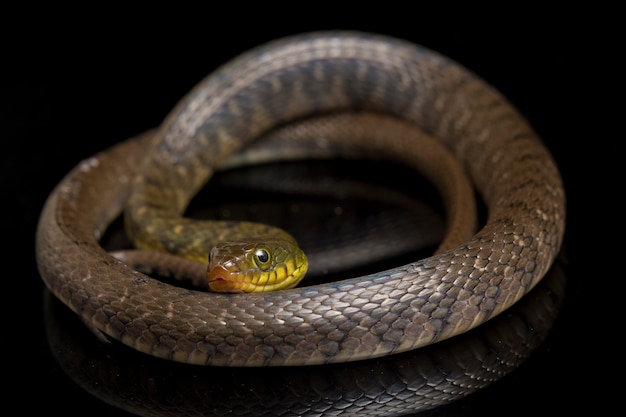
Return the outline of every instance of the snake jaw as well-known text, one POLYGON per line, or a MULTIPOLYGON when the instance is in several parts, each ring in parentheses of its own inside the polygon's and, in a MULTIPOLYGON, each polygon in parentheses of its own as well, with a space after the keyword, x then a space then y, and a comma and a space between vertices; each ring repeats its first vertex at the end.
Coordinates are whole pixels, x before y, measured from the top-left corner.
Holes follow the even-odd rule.
POLYGON ((229 246, 221 245, 217 245, 211 249, 207 271, 207 278, 210 291, 222 293, 227 293, 246 292, 241 287, 242 282, 238 278, 241 272, 236 258, 230 250, 226 250, 229 246))
POLYGON ((246 271, 250 269, 250 265, 247 259, 247 255, 251 252, 249 246, 240 242, 229 242, 227 243, 220 243, 213 247, 210 253, 209 264, 207 270, 207 278, 210 291, 221 293, 236 293, 253 292, 258 291, 257 286, 252 280, 248 278, 246 271))
POLYGON ((208 269, 207 276, 209 288, 212 292, 227 293, 246 292, 241 288, 237 288, 241 283, 236 279, 237 273, 229 270, 222 265, 218 264, 216 265, 210 265, 208 269))

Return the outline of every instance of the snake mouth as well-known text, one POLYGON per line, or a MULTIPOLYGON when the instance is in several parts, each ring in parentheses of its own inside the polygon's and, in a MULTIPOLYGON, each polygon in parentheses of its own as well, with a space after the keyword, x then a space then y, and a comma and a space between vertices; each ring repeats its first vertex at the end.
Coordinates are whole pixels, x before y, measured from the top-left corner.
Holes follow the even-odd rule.
POLYGON ((238 285, 237 281, 233 277, 233 273, 219 264, 208 269, 207 277, 209 288, 212 292, 227 293, 239 293, 244 292, 238 285))

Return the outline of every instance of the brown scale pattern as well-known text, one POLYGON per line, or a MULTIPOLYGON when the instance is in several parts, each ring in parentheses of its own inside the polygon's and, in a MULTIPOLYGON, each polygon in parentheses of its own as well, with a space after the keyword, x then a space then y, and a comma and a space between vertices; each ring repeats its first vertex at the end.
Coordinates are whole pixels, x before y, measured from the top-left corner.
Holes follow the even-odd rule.
MULTIPOLYGON (((539 138, 511 105, 480 79, 448 59, 426 49, 394 39, 358 33, 318 33, 282 40, 257 48, 219 69, 188 94, 166 119, 159 130, 124 142, 78 165, 52 193, 42 212, 37 234, 37 258, 41 276, 51 291, 92 327, 140 351, 163 358, 199 364, 252 366, 315 364, 359 360, 409 350, 463 333, 507 309, 538 283, 556 257, 562 241, 565 218, 565 198, 558 170, 539 138), (487 223, 475 235, 434 256, 388 271, 336 283, 265 294, 225 296, 173 287, 135 272, 107 254, 96 240, 126 204, 136 169, 136 155, 145 155, 149 142, 155 145, 135 185, 147 192, 131 196, 129 220, 143 220, 154 206, 172 218, 179 216, 192 196, 200 189, 224 158, 277 125, 322 112, 353 110, 380 111, 409 121, 445 143, 464 166, 488 208, 487 223), (175 196, 163 204, 162 195, 175 196)), ((351 140, 331 145, 332 150, 363 148, 409 164, 414 144, 400 140, 351 140)))

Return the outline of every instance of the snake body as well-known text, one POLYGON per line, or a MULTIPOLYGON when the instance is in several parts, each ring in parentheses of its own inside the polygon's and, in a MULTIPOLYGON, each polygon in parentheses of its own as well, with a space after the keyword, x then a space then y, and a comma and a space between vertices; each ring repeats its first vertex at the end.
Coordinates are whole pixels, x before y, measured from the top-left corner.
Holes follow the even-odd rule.
MULTIPOLYGON (((418 348, 467 331, 507 309, 539 282, 555 259, 562 242, 565 224, 565 197, 558 169, 547 149, 524 118, 500 94, 474 74, 449 59, 420 46, 386 36, 349 32, 320 32, 281 39, 256 48, 229 62, 201 82, 172 111, 157 131, 129 140, 79 164, 52 192, 42 212, 37 232, 36 249, 40 273, 47 286, 91 327, 142 352, 176 361, 207 365, 258 366, 323 364, 367 359, 418 348), (205 184, 212 172, 226 158, 271 129, 300 118, 340 111, 380 112, 414 124, 447 145, 464 166, 489 210, 484 226, 470 238, 431 257, 378 273, 328 284, 257 294, 211 294, 170 286, 133 270, 101 249, 98 239, 129 199, 139 159, 151 160, 152 178, 166 199, 156 208, 170 215, 180 215, 194 194, 205 184)), ((402 149, 412 149, 411 141, 396 139, 374 144, 372 150, 403 162, 402 149)), ((347 146, 366 146, 354 141, 347 146)))

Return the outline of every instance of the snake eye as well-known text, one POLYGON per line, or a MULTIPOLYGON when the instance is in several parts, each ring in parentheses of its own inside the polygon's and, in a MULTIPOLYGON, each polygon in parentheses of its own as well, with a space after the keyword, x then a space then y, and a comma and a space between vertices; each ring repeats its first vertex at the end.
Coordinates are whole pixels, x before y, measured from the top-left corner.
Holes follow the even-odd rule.
POLYGON ((270 261, 270 255, 268 250, 264 248, 259 248, 255 250, 254 254, 254 258, 257 265, 262 269, 266 269, 269 267, 270 261))

